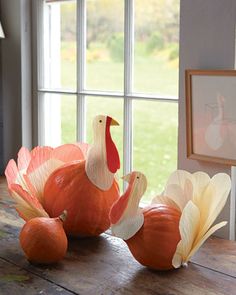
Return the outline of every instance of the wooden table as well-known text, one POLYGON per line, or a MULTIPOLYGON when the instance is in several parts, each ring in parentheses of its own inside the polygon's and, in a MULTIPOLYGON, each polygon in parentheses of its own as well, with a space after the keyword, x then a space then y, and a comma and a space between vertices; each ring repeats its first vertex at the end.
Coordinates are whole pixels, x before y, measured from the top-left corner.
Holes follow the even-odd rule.
POLYGON ((218 295, 223 294, 236 295, 236 243, 215 238, 209 239, 194 258, 187 268, 166 272, 154 272, 142 266, 133 259, 124 242, 107 234, 91 239, 70 239, 68 252, 64 260, 53 266, 40 267, 29 264, 25 258, 19 244, 18 236, 23 223, 10 205, 4 178, 0 180, 0 295, 37 294, 78 294, 95 295, 99 294, 108 295, 122 294, 139 295, 147 294, 166 295, 218 295))

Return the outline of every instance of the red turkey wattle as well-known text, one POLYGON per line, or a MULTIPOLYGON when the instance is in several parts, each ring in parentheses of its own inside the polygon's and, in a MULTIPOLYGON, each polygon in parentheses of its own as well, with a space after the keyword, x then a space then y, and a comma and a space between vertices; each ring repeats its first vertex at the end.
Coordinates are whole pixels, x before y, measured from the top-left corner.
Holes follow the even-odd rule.
MULTIPOLYGON (((112 122, 112 118, 111 117, 107 117, 106 128, 106 136, 105 134, 106 140, 106 152, 108 169, 113 173, 116 173, 117 170, 120 169, 120 161, 118 151, 112 139, 110 132, 110 126, 112 122)), ((113 121, 114 123, 114 120, 113 121)))

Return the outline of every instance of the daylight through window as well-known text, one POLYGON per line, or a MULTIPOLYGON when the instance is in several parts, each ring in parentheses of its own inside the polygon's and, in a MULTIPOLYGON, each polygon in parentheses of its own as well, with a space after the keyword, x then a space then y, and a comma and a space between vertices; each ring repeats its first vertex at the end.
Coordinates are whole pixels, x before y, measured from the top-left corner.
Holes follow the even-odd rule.
POLYGON ((179 26, 179 0, 151 0, 147 2, 140 0, 83 0, 73 1, 39 0, 37 4, 37 30, 38 84, 39 144, 55 146, 64 143, 79 141, 92 142, 92 130, 91 126, 92 118, 98 114, 106 114, 112 116, 120 123, 120 127, 112 128, 112 136, 118 148, 122 162, 122 167, 119 176, 127 173, 132 170, 139 170, 146 174, 148 181, 148 188, 144 201, 149 201, 152 197, 161 191, 169 174, 177 167, 178 83, 179 26))

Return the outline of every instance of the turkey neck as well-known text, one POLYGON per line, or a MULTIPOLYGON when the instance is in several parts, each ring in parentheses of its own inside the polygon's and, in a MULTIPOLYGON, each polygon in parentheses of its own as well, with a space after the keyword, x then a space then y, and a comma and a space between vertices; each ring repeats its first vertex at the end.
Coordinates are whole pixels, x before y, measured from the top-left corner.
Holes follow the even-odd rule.
POLYGON ((101 134, 95 133, 94 136, 94 143, 91 147, 88 153, 88 156, 86 162, 86 173, 90 181, 96 186, 100 189, 105 191, 110 189, 113 183, 114 179, 114 174, 110 172, 107 166, 106 150, 105 139, 105 131, 102 137, 101 134))

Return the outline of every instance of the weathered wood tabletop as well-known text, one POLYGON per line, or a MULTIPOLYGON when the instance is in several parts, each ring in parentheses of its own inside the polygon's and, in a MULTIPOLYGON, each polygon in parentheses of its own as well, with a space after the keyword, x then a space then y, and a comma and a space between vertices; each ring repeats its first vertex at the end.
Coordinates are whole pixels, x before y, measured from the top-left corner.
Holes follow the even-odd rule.
POLYGON ((236 295, 236 243, 214 238, 208 240, 192 261, 187 268, 166 272, 157 272, 149 270, 138 263, 133 259, 124 242, 107 234, 103 234, 101 237, 89 239, 70 239, 68 252, 64 260, 55 265, 42 267, 31 265, 25 258, 19 244, 18 237, 23 222, 9 205, 9 200, 5 181, 2 177, 0 181, 0 295, 35 294, 83 294, 87 295, 108 294, 134 294, 140 295, 144 294, 169 295, 221 295, 236 295))

